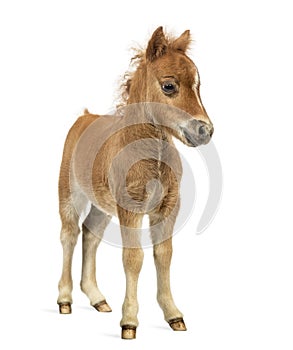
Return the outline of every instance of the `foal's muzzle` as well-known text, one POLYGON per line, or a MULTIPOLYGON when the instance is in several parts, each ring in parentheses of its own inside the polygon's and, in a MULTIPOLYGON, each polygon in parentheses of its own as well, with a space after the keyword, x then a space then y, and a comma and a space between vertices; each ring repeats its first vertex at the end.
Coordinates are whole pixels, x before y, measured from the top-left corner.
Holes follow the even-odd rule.
POLYGON ((182 128, 182 131, 185 138, 189 146, 194 147, 199 146, 197 145, 207 144, 210 140, 214 131, 213 125, 212 124, 208 124, 202 121, 199 121, 195 119, 193 119, 187 123, 186 127, 182 128))

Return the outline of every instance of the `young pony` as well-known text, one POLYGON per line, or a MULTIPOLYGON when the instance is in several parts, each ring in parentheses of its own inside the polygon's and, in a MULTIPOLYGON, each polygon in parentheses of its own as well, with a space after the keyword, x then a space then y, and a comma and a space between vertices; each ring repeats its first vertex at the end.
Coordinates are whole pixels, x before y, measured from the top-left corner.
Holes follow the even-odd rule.
POLYGON ((135 339, 138 320, 137 282, 143 261, 143 250, 141 246, 141 228, 143 216, 149 215, 150 232, 157 275, 157 300, 164 314, 165 319, 174 331, 186 331, 183 315, 174 302, 170 287, 170 267, 172 252, 172 232, 179 209, 179 189, 182 171, 180 159, 172 139, 174 137, 191 147, 208 143, 213 133, 213 127, 200 98, 200 80, 197 68, 186 53, 191 40, 189 29, 176 39, 167 37, 163 31, 163 27, 159 27, 154 31, 145 51, 141 51, 136 57, 136 70, 128 74, 123 95, 125 101, 124 106, 113 115, 103 116, 90 114, 86 109, 83 116, 79 117, 70 130, 65 143, 60 173, 59 186, 60 214, 62 223, 61 238, 63 249, 63 268, 59 286, 59 294, 58 301, 60 313, 65 314, 71 313, 72 295, 72 282, 71 269, 73 252, 80 229, 79 225, 81 213, 86 212, 86 217, 82 224, 82 266, 81 289, 88 297, 92 306, 100 312, 110 312, 111 309, 96 283, 96 251, 104 232, 113 215, 119 219, 123 249, 123 264, 126 277, 126 292, 122 310, 121 326, 123 339, 135 339))

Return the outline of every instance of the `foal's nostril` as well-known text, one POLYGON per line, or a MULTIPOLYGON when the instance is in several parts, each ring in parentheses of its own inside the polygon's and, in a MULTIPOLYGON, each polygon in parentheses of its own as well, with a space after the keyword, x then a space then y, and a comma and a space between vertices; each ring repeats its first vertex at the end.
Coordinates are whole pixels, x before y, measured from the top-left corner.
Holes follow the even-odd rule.
POLYGON ((207 132, 206 126, 202 125, 204 126, 200 126, 199 129, 199 135, 204 136, 207 132))
POLYGON ((201 139, 206 139, 212 137, 213 131, 214 131, 213 126, 209 124, 204 123, 198 127, 198 134, 201 139))

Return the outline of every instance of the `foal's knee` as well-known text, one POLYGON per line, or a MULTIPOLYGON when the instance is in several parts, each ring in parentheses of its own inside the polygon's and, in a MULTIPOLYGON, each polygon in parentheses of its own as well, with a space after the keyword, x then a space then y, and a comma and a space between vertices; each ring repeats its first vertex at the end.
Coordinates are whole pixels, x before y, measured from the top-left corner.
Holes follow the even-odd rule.
POLYGON ((135 273, 133 274, 138 274, 140 271, 142 266, 144 254, 143 249, 139 248, 124 248, 123 251, 123 261, 124 269, 128 272, 135 273))
POLYGON ((154 245, 153 252, 154 258, 156 262, 164 265, 169 265, 172 257, 172 251, 173 253, 172 244, 171 238, 161 243, 154 245))
POLYGON ((80 232, 80 228, 79 228, 78 224, 74 224, 70 223, 71 224, 63 224, 62 227, 60 237, 61 242, 63 246, 66 245, 76 246, 78 236, 80 232))

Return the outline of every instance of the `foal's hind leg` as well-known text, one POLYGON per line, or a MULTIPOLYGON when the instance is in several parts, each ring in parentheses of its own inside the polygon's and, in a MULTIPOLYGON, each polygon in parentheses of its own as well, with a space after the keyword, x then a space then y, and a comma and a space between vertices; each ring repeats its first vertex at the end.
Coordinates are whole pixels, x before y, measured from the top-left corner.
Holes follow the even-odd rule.
POLYGON ((97 310, 101 312, 110 312, 112 311, 105 299, 105 298, 98 288, 96 280, 96 250, 99 245, 105 229, 111 219, 111 217, 103 213, 97 209, 93 205, 91 210, 82 227, 83 233, 82 248, 83 246, 82 272, 82 276, 80 285, 82 290, 88 297, 92 306, 97 310))
POLYGON ((174 331, 185 331, 186 329, 182 314, 176 306, 172 296, 170 284, 170 267, 172 255, 172 236, 173 228, 176 216, 175 213, 171 213, 169 217, 164 219, 159 213, 150 215, 150 223, 151 235, 154 246, 153 248, 154 258, 157 274, 157 300, 164 314, 164 317, 174 331))
POLYGON ((59 290, 59 294, 57 302, 59 305, 59 310, 61 314, 67 314, 71 313, 72 295, 72 289, 73 287, 71 271, 73 252, 76 244, 78 235, 80 231, 78 224, 79 218, 73 206, 69 204, 63 207, 60 211, 62 224, 61 235, 61 241, 63 248, 63 266, 61 278, 58 286, 59 290))

